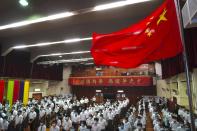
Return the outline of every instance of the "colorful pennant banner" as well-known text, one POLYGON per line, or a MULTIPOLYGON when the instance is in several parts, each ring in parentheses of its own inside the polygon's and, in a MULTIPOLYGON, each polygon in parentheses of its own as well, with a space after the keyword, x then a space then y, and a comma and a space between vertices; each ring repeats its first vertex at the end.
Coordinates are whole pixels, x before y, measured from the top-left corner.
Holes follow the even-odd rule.
POLYGON ((29 92, 29 81, 25 81, 24 86, 24 93, 23 100, 23 104, 26 105, 28 104, 29 92))
POLYGON ((13 96, 13 100, 14 104, 18 99, 19 101, 19 96, 20 84, 19 80, 14 80, 14 87, 13 96))
POLYGON ((4 89, 5 85, 5 81, 4 80, 0 80, 0 103, 3 103, 4 89))
POLYGON ((7 95, 7 99, 10 105, 12 105, 13 101, 13 96, 14 84, 14 80, 9 80, 8 83, 7 95))

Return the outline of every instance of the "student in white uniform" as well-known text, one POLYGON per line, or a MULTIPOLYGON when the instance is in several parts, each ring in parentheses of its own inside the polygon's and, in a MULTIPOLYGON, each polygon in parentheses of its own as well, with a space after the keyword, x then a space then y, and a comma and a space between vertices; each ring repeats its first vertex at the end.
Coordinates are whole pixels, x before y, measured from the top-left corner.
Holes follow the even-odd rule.
POLYGON ((131 126, 129 120, 128 122, 128 118, 126 118, 123 120, 124 126, 124 131, 130 131, 131 130, 131 126))
POLYGON ((60 131, 60 127, 57 126, 55 122, 53 122, 50 128, 50 131, 60 131))
POLYGON ((22 126, 21 123, 22 125, 23 120, 22 111, 18 111, 18 113, 15 117, 15 125, 16 129, 21 130, 22 126))
POLYGON ((101 131, 101 127, 98 122, 98 118, 94 118, 94 122, 92 126, 91 131, 101 131))
POLYGON ((72 121, 68 118, 70 117, 64 117, 62 123, 62 127, 63 129, 61 130, 65 131, 69 131, 72 126, 72 121))
POLYGON ((38 131, 46 131, 46 125, 42 122, 41 121, 39 128, 38 126, 38 131))
POLYGON ((99 123, 101 127, 101 130, 105 130, 107 125, 107 121, 103 118, 103 114, 100 115, 99 123))
POLYGON ((86 122, 82 121, 78 129, 78 131, 90 131, 85 124, 85 123, 86 122))
POLYGON ((93 118, 94 117, 90 114, 87 120, 86 119, 86 123, 89 129, 91 129, 93 122, 94 122, 93 118))

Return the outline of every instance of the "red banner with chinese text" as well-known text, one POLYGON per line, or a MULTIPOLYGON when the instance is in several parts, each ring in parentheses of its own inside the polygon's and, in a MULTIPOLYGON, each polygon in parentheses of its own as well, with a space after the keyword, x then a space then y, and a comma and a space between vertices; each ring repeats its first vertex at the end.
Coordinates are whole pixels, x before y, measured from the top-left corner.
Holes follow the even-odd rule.
POLYGON ((70 77, 69 80, 69 85, 74 86, 151 86, 153 85, 153 81, 152 77, 144 76, 118 76, 114 77, 70 77))

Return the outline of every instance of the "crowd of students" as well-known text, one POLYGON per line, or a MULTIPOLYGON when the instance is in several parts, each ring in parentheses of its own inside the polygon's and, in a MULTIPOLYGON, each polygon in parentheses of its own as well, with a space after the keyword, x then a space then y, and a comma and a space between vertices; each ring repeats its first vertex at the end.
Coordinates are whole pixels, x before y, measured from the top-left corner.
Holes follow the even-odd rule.
POLYGON ((34 99, 30 100, 26 106, 22 106, 24 105, 18 101, 10 107, 9 103, 4 105, 0 104, 0 131, 41 131, 46 131, 47 127, 52 131, 93 131, 112 131, 116 130, 123 131, 142 131, 146 130, 147 124, 147 118, 151 118, 154 131, 189 131, 191 121, 189 116, 189 112, 184 108, 179 108, 177 113, 170 112, 167 106, 167 102, 165 98, 153 97, 145 97, 139 100, 139 101, 135 106, 133 105, 130 106, 129 99, 110 101, 108 100, 104 103, 95 103, 95 96, 90 100, 86 97, 84 97, 79 100, 76 99, 76 97, 67 96, 49 97, 45 97, 39 101, 34 99))
POLYGON ((46 131, 47 128, 50 128, 50 131, 59 131, 60 129, 64 131, 70 131, 74 130, 85 131, 91 130, 92 131, 115 130, 114 120, 128 105, 130 100, 126 99, 121 101, 116 101, 112 102, 108 100, 105 103, 99 104, 95 102, 95 97, 91 100, 85 97, 78 100, 74 97, 67 96, 63 97, 59 96, 60 97, 46 97, 40 100, 40 101, 33 99, 28 102, 27 106, 23 106, 19 101, 12 105, 11 109, 9 105, 10 104, 0 105, 0 131, 20 131, 24 130, 39 131, 46 131))

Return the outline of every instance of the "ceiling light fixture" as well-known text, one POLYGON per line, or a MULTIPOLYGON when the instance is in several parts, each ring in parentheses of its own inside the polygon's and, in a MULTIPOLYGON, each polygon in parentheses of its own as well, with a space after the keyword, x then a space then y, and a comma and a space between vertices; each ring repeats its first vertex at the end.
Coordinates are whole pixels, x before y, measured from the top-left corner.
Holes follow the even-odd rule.
POLYGON ((77 38, 69 39, 65 40, 65 43, 73 43, 83 41, 92 40, 92 37, 88 37, 86 38, 77 38))
POLYGON ((74 52, 62 53, 55 53, 44 55, 40 55, 32 59, 31 62, 33 62, 37 59, 41 57, 47 57, 54 56, 58 56, 62 55, 60 56, 67 55, 72 55, 79 54, 90 53, 90 51, 78 51, 74 52))
POLYGON ((149 1, 151 0, 123 0, 125 1, 121 1, 105 4, 99 5, 94 7, 92 11, 98 11, 110 9, 124 6, 134 4, 144 2, 149 1))
POLYGON ((77 42, 90 40, 93 38, 89 37, 86 37, 88 38, 77 38, 69 39, 62 41, 48 42, 34 44, 28 45, 21 45, 13 47, 13 49, 18 49, 27 48, 34 47, 45 46, 57 44, 66 43, 76 43, 77 42))
POLYGON ((48 61, 38 62, 38 64, 51 64, 64 63, 68 63, 81 62, 90 61, 88 60, 93 60, 93 58, 83 58, 79 59, 65 59, 53 61, 48 61))
MULTIPOLYGON (((28 25, 36 23, 48 21, 53 20, 60 19, 68 17, 75 15, 87 13, 94 11, 98 11, 110 9, 124 6, 138 3, 142 2, 151 1, 149 0, 121 0, 123 1, 116 2, 100 5, 93 7, 93 9, 87 8, 89 9, 84 9, 84 11, 82 12, 79 11, 65 12, 60 13, 47 16, 32 20, 26 20, 14 23, 12 23, 5 25, 0 26, 0 30, 3 30, 11 28, 15 28, 28 25)), ((27 6, 28 4, 27 0, 21 0, 18 2, 22 5, 27 6)))
POLYGON ((19 0, 20 5, 24 7, 28 6, 29 4, 27 0, 19 0))
POLYGON ((59 19, 65 18, 68 17, 75 15, 75 13, 71 12, 63 12, 61 13, 56 14, 52 15, 51 15, 44 17, 33 20, 27 20, 19 22, 14 23, 1 26, 0 25, 0 30, 4 30, 6 29, 19 27, 28 25, 41 22, 54 20, 59 19))

